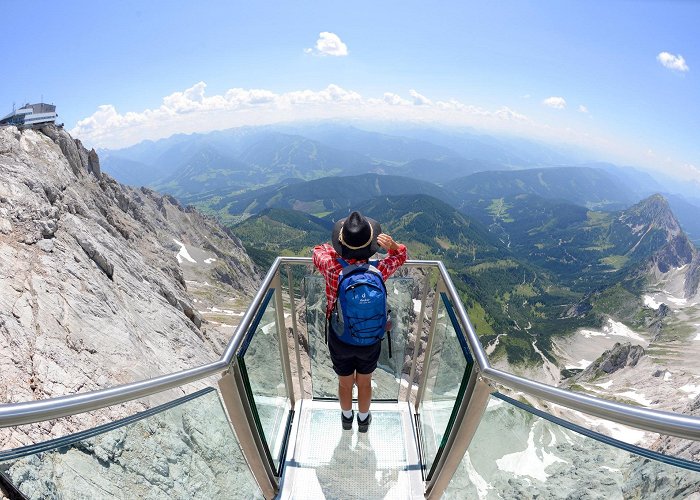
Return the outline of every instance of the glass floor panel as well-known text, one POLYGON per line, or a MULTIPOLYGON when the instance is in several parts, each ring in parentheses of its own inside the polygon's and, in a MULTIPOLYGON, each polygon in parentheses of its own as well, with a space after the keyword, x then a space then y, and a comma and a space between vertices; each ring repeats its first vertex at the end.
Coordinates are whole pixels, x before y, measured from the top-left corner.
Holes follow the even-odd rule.
POLYGON ((339 405, 337 401, 321 401, 303 400, 300 404, 300 411, 296 413, 281 485, 279 499, 391 499, 424 498, 423 485, 409 403, 372 403, 372 422, 367 433, 359 433, 357 427, 356 412, 352 430, 344 431, 341 426, 339 405))

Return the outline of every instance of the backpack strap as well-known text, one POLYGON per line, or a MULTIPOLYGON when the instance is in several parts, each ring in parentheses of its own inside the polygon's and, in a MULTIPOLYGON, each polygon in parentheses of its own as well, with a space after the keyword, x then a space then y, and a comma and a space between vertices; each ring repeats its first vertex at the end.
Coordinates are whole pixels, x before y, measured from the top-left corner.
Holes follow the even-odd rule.
POLYGON ((355 270, 366 267, 366 270, 379 276, 386 293, 386 286, 384 282, 384 278, 382 272, 378 268, 379 260, 370 261, 360 264, 350 264, 342 258, 338 258, 337 260, 343 268, 340 273, 337 288, 338 290, 342 282, 352 274, 355 270))
POLYGON ((341 275, 341 279, 339 281, 338 285, 354 271, 362 266, 361 265, 355 264, 350 264, 342 258, 338 258, 337 260, 342 267, 341 275))

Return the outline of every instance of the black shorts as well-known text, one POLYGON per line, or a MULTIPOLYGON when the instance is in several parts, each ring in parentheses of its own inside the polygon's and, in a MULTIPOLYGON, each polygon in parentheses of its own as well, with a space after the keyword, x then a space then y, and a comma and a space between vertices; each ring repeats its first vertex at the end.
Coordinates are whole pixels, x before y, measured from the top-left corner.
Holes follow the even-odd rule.
POLYGON ((355 371, 359 374, 371 374, 376 369, 381 350, 381 340, 374 344, 366 346, 360 346, 347 344, 339 340, 330 323, 328 326, 328 344, 334 372, 340 376, 345 376, 352 375, 355 371))

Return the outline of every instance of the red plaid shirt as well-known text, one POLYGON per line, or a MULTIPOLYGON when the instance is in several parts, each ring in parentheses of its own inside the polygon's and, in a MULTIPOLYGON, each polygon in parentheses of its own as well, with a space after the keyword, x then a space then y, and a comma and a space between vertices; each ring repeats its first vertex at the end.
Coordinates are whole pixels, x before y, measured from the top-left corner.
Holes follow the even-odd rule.
MULTIPOLYGON (((329 317, 337 297, 337 292, 338 278, 343 266, 336 260, 341 257, 330 244, 324 244, 314 247, 313 254, 313 262, 315 266, 325 278, 326 288, 327 307, 326 316, 329 317)), ((389 250, 387 257, 379 261, 377 267, 382 274, 385 281, 407 260, 407 249, 403 244, 399 244, 397 250, 389 250)), ((363 263, 368 260, 345 259, 348 264, 363 263)))

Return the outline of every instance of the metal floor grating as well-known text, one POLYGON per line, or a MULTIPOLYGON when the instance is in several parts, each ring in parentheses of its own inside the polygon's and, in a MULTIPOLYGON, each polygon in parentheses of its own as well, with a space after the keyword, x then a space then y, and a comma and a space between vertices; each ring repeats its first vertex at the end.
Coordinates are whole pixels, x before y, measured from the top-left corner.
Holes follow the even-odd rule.
POLYGON ((423 498, 423 485, 410 407, 407 403, 372 403, 372 422, 367 433, 358 433, 356 415, 352 430, 342 431, 338 401, 331 402, 303 400, 292 429, 286 462, 279 497, 283 499, 392 499, 423 498))

